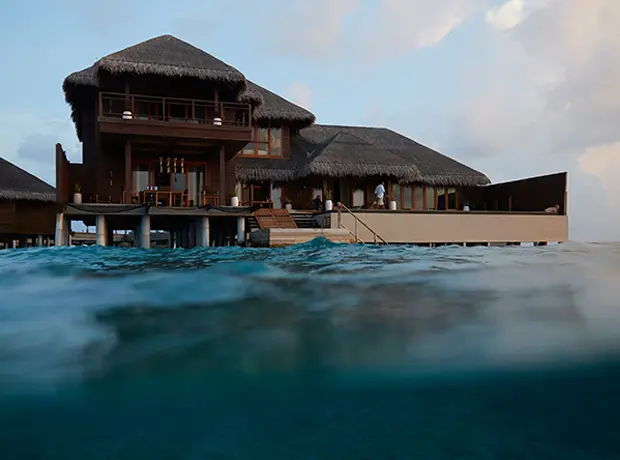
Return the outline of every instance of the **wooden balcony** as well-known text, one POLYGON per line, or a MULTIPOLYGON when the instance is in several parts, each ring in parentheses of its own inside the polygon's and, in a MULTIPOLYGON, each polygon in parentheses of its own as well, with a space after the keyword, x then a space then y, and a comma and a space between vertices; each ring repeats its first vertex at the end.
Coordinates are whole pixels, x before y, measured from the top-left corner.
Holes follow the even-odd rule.
POLYGON ((99 92, 98 117, 100 132, 109 134, 150 136, 221 141, 240 141, 247 142, 251 141, 252 123, 251 105, 235 102, 218 102, 194 99, 172 98, 120 93, 99 92))

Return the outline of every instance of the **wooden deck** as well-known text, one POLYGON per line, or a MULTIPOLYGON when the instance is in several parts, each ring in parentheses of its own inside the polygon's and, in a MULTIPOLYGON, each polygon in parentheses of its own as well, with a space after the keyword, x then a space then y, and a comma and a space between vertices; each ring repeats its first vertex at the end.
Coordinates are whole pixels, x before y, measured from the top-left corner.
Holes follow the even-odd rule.
POLYGON ((253 214, 261 230, 274 229, 296 229, 297 226, 294 220, 286 209, 263 208, 258 210, 253 214))
POLYGON ((306 243, 318 238, 323 237, 334 243, 353 243, 352 237, 348 231, 344 229, 324 229, 273 228, 269 229, 255 231, 250 233, 250 241, 252 246, 273 247, 280 247, 306 243))

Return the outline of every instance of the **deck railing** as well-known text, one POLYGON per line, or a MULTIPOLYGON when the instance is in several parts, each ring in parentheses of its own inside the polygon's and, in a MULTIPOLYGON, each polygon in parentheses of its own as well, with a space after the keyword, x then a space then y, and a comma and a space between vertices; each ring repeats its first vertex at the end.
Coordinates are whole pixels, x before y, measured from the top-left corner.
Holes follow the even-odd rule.
POLYGON ((219 102, 203 100, 152 96, 120 93, 99 92, 99 116, 103 118, 148 121, 156 123, 179 123, 247 128, 251 127, 251 106, 247 104, 234 102, 219 102))
POLYGON ((374 244, 378 244, 378 240, 384 244, 388 244, 387 241, 380 236, 363 221, 351 211, 348 207, 341 203, 338 203, 338 227, 346 229, 355 238, 355 242, 365 244, 365 243, 358 235, 358 223, 369 231, 373 236, 374 241, 373 242, 374 244), (342 211, 348 212, 354 219, 354 232, 342 224, 342 211))

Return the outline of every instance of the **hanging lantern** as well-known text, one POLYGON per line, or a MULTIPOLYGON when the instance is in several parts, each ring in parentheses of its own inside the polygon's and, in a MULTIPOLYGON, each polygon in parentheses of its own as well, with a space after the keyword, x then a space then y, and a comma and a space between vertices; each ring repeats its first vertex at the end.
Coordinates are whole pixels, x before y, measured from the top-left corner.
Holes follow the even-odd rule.
POLYGON ((181 174, 185 174, 184 162, 184 158, 181 158, 180 163, 181 170, 181 174))
POLYGON ((169 174, 171 170, 170 166, 170 162, 171 160, 168 156, 167 161, 167 173, 169 174))
POLYGON ((159 171, 161 175, 163 172, 163 157, 160 156, 159 159, 159 171))

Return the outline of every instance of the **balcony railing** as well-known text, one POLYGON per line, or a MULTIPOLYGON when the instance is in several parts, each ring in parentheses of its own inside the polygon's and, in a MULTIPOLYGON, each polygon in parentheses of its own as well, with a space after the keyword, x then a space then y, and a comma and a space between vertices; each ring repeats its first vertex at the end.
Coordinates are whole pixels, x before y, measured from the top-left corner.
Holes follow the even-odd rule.
POLYGON ((234 102, 218 102, 202 100, 151 96, 119 93, 99 92, 99 117, 104 118, 145 121, 156 123, 182 123, 194 125, 206 125, 245 128, 251 127, 251 105, 234 102))

